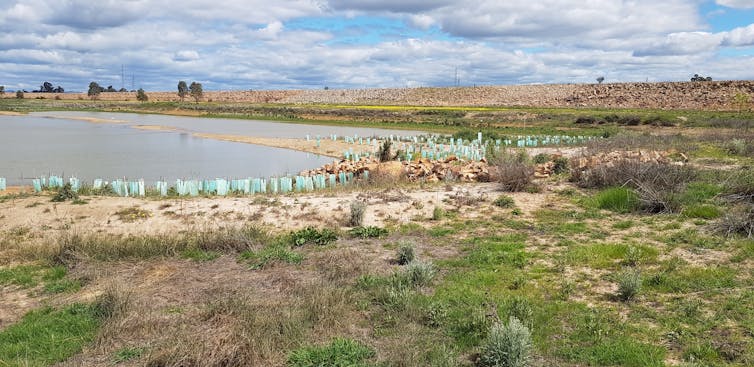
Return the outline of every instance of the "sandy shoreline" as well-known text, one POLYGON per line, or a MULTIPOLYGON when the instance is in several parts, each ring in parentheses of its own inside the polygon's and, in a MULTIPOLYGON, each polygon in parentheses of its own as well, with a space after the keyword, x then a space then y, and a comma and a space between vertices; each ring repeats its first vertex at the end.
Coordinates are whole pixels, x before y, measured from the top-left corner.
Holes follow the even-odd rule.
POLYGON ((0 116, 22 116, 26 114, 22 113, 21 113, 13 111, 1 111, 0 109, 0 116))

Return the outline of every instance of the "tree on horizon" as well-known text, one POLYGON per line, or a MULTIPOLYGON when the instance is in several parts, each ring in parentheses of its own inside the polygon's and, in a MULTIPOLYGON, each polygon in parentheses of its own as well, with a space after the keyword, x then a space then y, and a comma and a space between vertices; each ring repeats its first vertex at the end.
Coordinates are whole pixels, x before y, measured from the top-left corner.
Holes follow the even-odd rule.
POLYGON ((203 91, 202 84, 193 81, 189 87, 190 95, 194 98, 196 103, 198 103, 200 99, 201 99, 203 95, 203 91))
POLYGON ((90 82, 87 94, 90 98, 94 100, 98 99, 99 96, 105 89, 101 87, 98 83, 97 83, 93 81, 91 82, 90 82))
POLYGON ((180 97, 181 101, 182 103, 188 93, 188 87, 185 81, 179 81, 177 88, 178 88, 178 96, 180 97))
POLYGON ((139 88, 137 92, 137 96, 136 97, 139 102, 146 102, 148 101, 148 97, 145 92, 142 88, 139 88))

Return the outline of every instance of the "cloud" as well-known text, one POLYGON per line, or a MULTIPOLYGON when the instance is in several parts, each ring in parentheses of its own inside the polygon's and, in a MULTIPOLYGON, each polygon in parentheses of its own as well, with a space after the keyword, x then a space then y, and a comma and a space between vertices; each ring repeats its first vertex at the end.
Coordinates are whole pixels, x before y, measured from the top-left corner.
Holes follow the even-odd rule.
POLYGON ((754 0, 718 0, 715 2, 719 5, 731 8, 740 9, 750 9, 754 8, 754 0))
POLYGON ((177 52, 173 58, 173 60, 178 61, 191 61, 198 60, 199 58, 199 54, 197 51, 191 50, 182 50, 177 52))

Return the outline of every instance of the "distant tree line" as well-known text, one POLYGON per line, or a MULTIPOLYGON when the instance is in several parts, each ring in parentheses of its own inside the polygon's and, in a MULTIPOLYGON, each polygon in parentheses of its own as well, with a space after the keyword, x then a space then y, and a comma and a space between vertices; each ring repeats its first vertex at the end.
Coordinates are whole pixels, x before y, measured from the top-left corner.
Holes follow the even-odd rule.
POLYGON ((698 74, 694 74, 694 75, 691 79, 692 82, 699 82, 712 81, 712 78, 708 76, 709 77, 705 77, 698 74))
POLYGON ((32 92, 37 93, 64 93, 64 89, 60 86, 55 87, 54 88, 52 83, 46 81, 40 86, 39 90, 35 90, 32 92))

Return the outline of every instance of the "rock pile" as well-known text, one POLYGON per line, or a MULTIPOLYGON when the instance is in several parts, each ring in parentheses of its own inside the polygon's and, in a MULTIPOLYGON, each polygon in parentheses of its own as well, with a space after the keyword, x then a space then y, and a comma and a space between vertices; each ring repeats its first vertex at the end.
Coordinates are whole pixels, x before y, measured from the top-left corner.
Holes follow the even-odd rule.
POLYGON ((368 170, 373 177, 381 177, 393 180, 406 179, 411 181, 422 180, 433 182, 448 179, 455 179, 465 182, 486 182, 491 180, 490 168, 486 160, 478 161, 462 161, 453 155, 443 160, 432 160, 425 158, 414 161, 405 161, 401 162, 393 161, 381 163, 372 158, 364 158, 358 162, 343 160, 325 165, 317 169, 301 172, 301 176, 311 176, 321 174, 337 174, 341 172, 352 173, 359 175, 368 170))
POLYGON ((581 171, 603 166, 611 166, 622 160, 638 161, 643 163, 650 162, 661 164, 683 164, 689 159, 684 154, 673 151, 652 151, 640 150, 638 151, 613 151, 604 153, 600 153, 575 159, 574 168, 581 171))

